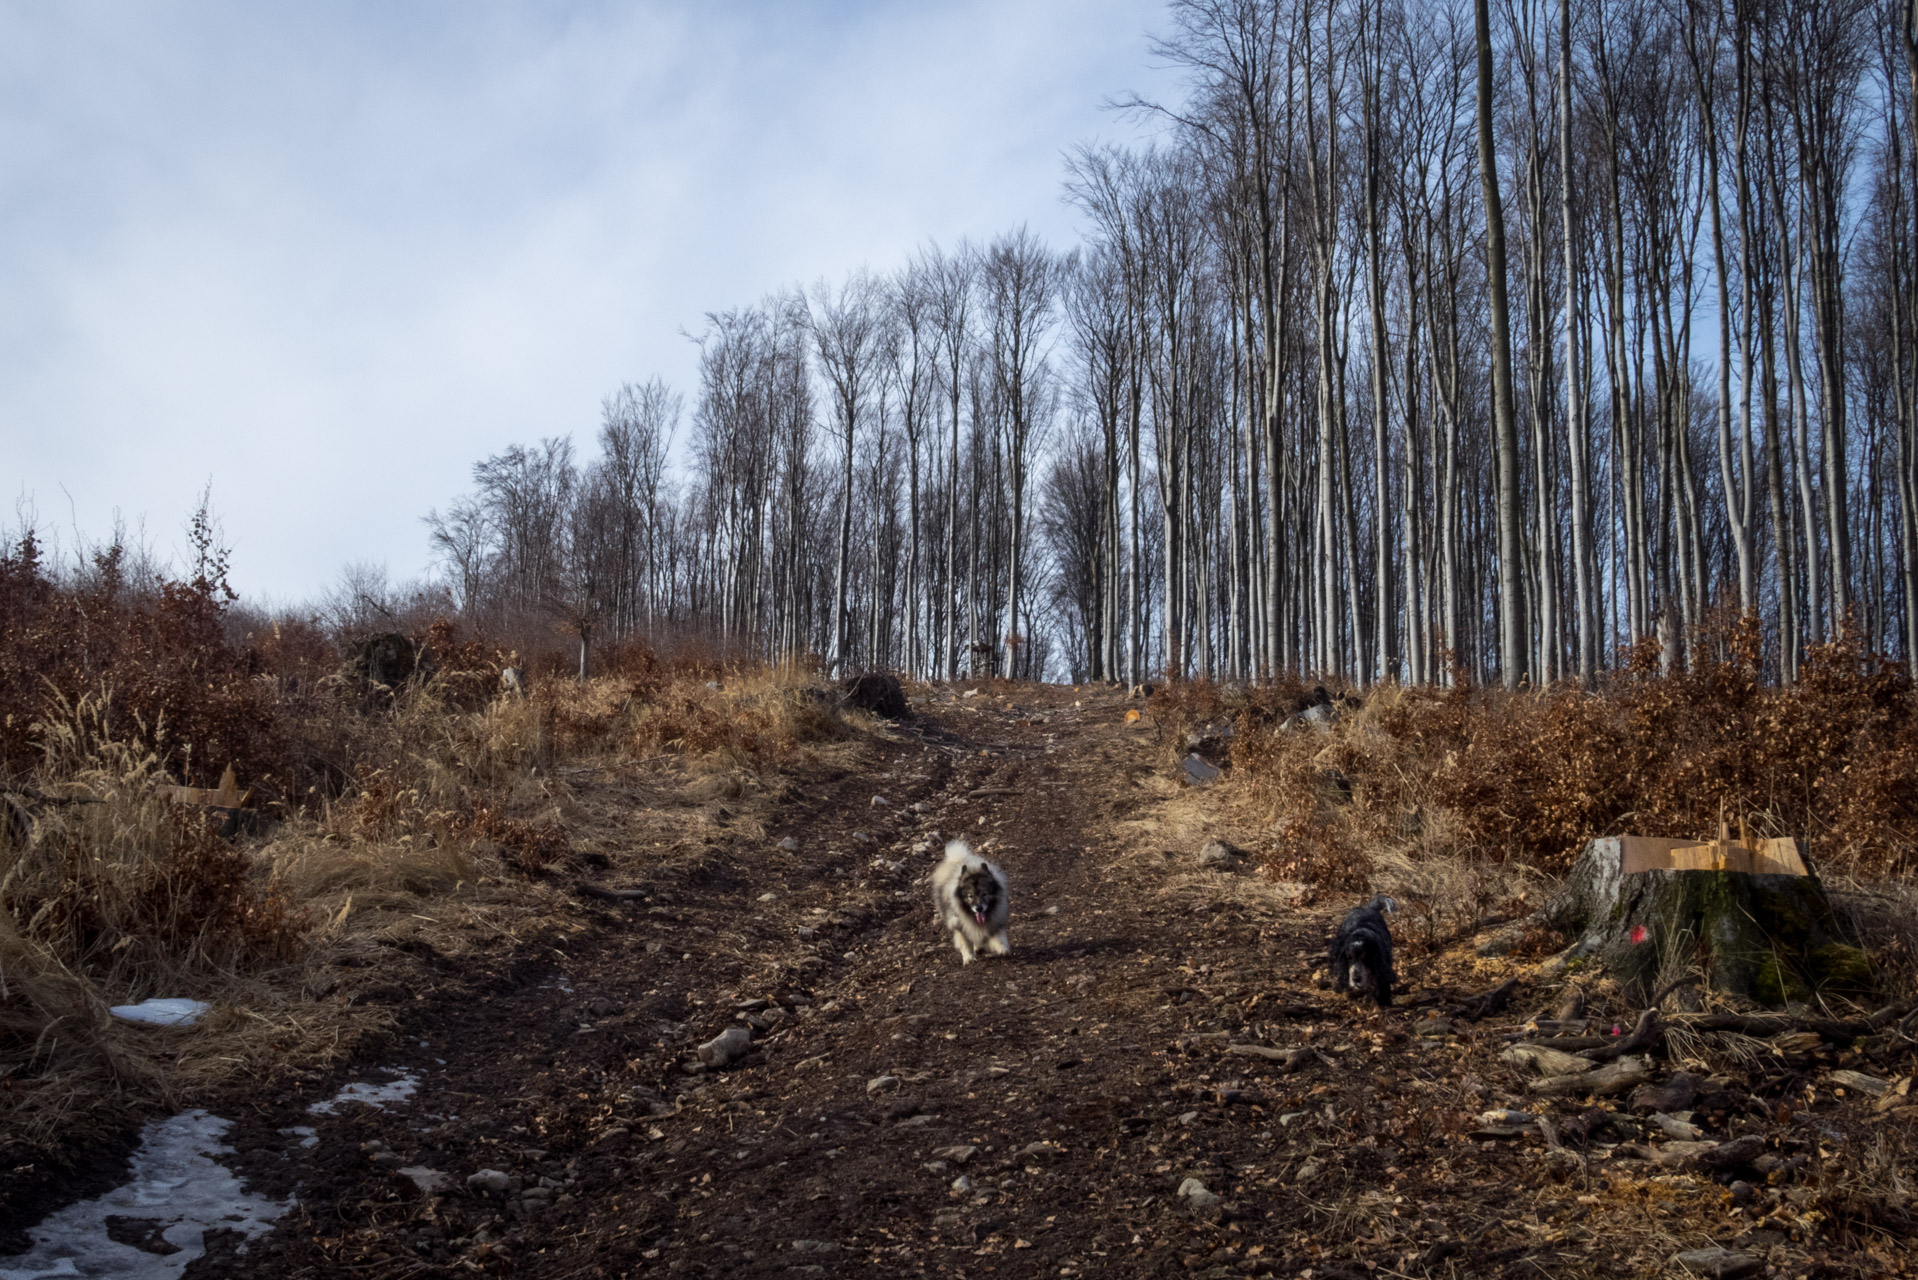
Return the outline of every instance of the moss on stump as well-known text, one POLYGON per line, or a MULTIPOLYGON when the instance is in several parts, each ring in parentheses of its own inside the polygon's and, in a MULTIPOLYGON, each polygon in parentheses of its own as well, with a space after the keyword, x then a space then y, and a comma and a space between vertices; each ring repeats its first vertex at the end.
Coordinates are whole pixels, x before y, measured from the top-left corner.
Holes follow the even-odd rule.
POLYGON ((1754 874, 1733 871, 1658 869, 1621 874, 1617 840, 1594 840, 1544 916, 1560 930, 1579 935, 1578 941, 1555 962, 1558 966, 1594 959, 1640 1000, 1650 996, 1662 972, 1697 967, 1711 988, 1776 1008, 1827 995, 1868 995, 1873 980, 1868 959, 1834 911, 1817 876, 1754 874))

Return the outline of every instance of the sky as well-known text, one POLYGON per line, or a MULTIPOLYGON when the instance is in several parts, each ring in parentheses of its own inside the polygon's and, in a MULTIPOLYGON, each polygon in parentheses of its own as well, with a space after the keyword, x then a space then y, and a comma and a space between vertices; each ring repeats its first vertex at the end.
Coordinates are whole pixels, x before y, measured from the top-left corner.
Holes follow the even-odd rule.
POLYGON ((1163 27, 1163 0, 801 0, 495 4, 472 0, 296 4, 0 0, 0 466, 1 526, 29 517, 68 548, 124 520, 165 557, 183 553, 185 519, 208 485, 243 596, 288 604, 316 597, 352 562, 383 564, 402 581, 430 567, 423 515, 466 490, 474 462, 513 443, 567 433, 590 452, 602 398, 622 383, 660 375, 692 399, 702 318, 784 286, 896 266, 926 240, 982 239, 1023 223, 1060 249, 1077 242, 1080 220, 1061 200, 1062 157, 1080 142, 1134 140, 1148 125, 1102 107, 1124 93, 1170 94, 1171 74, 1150 58, 1149 35, 1163 27))

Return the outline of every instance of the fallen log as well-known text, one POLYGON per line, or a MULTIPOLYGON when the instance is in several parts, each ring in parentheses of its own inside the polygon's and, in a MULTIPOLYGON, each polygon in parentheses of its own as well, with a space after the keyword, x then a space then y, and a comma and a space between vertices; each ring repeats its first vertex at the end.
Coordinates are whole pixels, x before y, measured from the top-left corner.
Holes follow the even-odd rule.
POLYGON ((1530 1081, 1528 1087, 1534 1092, 1556 1096, 1583 1093, 1606 1095, 1621 1093, 1651 1079, 1650 1062, 1645 1058, 1622 1057, 1616 1061, 1589 1072, 1542 1077, 1530 1081))

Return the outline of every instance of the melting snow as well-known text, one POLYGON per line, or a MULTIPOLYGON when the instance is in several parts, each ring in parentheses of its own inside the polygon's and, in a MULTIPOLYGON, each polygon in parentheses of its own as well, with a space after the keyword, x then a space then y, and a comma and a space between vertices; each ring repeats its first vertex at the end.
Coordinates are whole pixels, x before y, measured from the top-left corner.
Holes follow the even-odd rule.
POLYGON ((0 1280, 41 1280, 48 1277, 125 1277, 134 1280, 172 1280, 205 1253, 205 1233, 214 1230, 236 1231, 249 1240, 262 1234, 291 1206, 246 1192, 236 1177, 211 1157, 232 1153, 220 1140, 232 1122, 197 1110, 148 1125, 131 1163, 131 1178, 126 1184, 94 1200, 78 1203, 51 1215, 28 1233, 33 1244, 27 1253, 0 1258, 0 1280), (107 1235, 110 1220, 131 1220, 137 1228, 152 1228, 148 1250, 116 1242, 107 1235))
POLYGON ((205 1002, 184 998, 153 998, 136 1005, 111 1006, 110 1014, 126 1021, 159 1026, 192 1025, 211 1010, 211 1005, 205 1002))
POLYGON ((397 1078, 384 1084, 353 1082, 343 1087, 332 1099, 314 1103, 306 1109, 312 1114, 335 1114, 340 1106, 349 1103, 362 1103, 383 1109, 387 1103, 405 1101, 414 1095, 418 1084, 417 1077, 407 1072, 388 1069, 396 1074, 397 1078))

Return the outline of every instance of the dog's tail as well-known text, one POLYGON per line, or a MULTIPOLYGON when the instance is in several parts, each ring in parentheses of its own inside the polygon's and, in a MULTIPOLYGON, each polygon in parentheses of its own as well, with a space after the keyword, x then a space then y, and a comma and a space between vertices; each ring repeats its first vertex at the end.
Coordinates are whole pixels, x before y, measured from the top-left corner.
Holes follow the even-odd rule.
POLYGON ((957 838, 948 842, 945 848, 945 860, 949 862, 965 860, 973 856, 973 852, 968 842, 961 838, 957 838))

